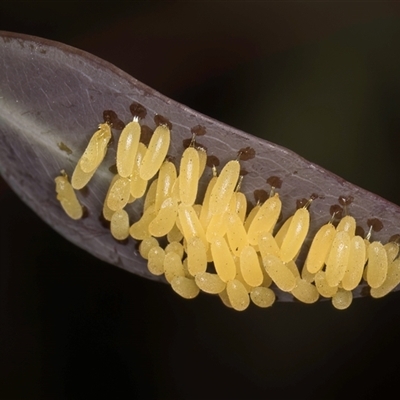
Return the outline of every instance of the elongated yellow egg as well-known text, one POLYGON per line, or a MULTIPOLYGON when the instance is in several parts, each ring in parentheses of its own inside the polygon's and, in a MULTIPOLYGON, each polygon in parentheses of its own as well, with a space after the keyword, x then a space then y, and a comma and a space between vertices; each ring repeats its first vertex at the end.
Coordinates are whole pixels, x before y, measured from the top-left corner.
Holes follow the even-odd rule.
POLYGON ((296 211, 290 224, 289 228, 280 248, 280 257, 282 261, 286 263, 294 259, 298 252, 299 252, 302 245, 308 232, 310 219, 309 211, 305 208, 301 208, 296 211))
POLYGON ((307 270, 311 273, 316 273, 322 269, 327 259, 331 247, 336 234, 336 229, 331 223, 327 223, 320 228, 316 234, 313 240, 308 253, 305 263, 307 270))
POLYGON ((118 174, 123 177, 129 177, 132 173, 133 168, 135 163, 141 132, 141 128, 139 123, 135 118, 132 122, 128 123, 122 131, 118 142, 116 158, 116 163, 118 174))
POLYGON ((66 174, 63 170, 60 176, 55 178, 57 198, 59 200, 62 207, 68 216, 73 219, 76 220, 81 218, 83 214, 83 210, 77 198, 73 188, 69 182, 66 174))
POLYGON ((188 147, 184 152, 181 159, 179 173, 179 194, 180 200, 183 204, 188 205, 194 205, 197 195, 199 177, 200 167, 200 163, 198 150, 193 147, 188 147))
POLYGON ((277 221, 281 211, 281 202, 277 193, 268 199, 260 208, 252 221, 251 225, 249 226, 248 235, 249 243, 253 245, 257 244, 258 237, 260 233, 265 232, 271 232, 275 225, 277 221))
POLYGON ((83 172, 89 173, 97 169, 106 154, 107 146, 111 138, 111 131, 110 127, 107 123, 99 124, 99 129, 94 133, 89 142, 85 150, 78 163, 83 172))
POLYGON ((159 170, 168 152, 170 144, 170 132, 169 128, 165 125, 159 125, 155 130, 151 138, 147 151, 143 157, 142 164, 140 170, 140 177, 145 180, 150 180, 159 170))
POLYGON ((224 167, 219 175, 210 195, 209 206, 211 214, 216 214, 224 212, 228 206, 235 189, 239 177, 240 169, 240 163, 236 160, 230 160, 224 167))
POLYGON ((383 284, 385 280, 387 275, 388 265, 387 254, 383 246, 380 242, 371 242, 368 248, 368 260, 367 281, 368 285, 372 288, 377 288, 383 284))
POLYGON ((336 234, 331 247, 326 264, 326 279, 330 287, 334 287, 339 285, 342 280, 345 273, 350 253, 350 237, 347 231, 341 231, 340 232, 336 232, 336 234))

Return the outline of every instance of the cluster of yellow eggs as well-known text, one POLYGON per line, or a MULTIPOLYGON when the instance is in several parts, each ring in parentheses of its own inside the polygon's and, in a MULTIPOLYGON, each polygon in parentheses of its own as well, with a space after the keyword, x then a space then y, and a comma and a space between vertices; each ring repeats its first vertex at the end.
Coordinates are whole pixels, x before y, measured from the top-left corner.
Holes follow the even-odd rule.
MULTIPOLYGON (((370 231, 365 238, 356 234, 356 220, 349 215, 343 217, 335 228, 331 220, 319 229, 312 241, 305 263, 300 270, 296 260, 308 232, 310 221, 309 209, 312 198, 295 212, 276 233, 275 227, 281 212, 281 201, 275 188, 271 186, 270 197, 247 213, 247 199, 240 189, 241 180, 239 159, 229 161, 217 175, 215 166, 203 199, 199 202, 198 184, 206 166, 207 154, 203 148, 196 145, 195 134, 181 157, 179 169, 166 158, 169 149, 171 133, 168 124, 160 124, 155 130, 147 146, 140 141, 141 129, 139 118, 134 116, 133 121, 127 124, 119 137, 116 156, 117 173, 112 180, 104 200, 103 217, 110 222, 111 233, 116 240, 126 240, 129 236, 141 242, 139 249, 141 256, 148 260, 148 269, 152 274, 165 276, 175 292, 185 298, 194 298, 202 291, 219 296, 225 305, 239 311, 245 310, 251 302, 260 307, 270 307, 276 299, 276 289, 290 293, 301 302, 314 304, 320 297, 329 298, 337 309, 346 309, 352 302, 352 292, 364 279, 373 297, 383 297, 400 283, 399 245, 394 241, 383 245, 379 242, 370 242, 370 231), (132 224, 125 208, 127 204, 144 196, 143 216, 132 224)), ((57 197, 65 211, 72 219, 82 218, 82 208, 74 192, 86 186, 103 160, 112 135, 110 123, 102 123, 94 134, 77 164, 69 184, 65 171, 55 179, 57 197)))

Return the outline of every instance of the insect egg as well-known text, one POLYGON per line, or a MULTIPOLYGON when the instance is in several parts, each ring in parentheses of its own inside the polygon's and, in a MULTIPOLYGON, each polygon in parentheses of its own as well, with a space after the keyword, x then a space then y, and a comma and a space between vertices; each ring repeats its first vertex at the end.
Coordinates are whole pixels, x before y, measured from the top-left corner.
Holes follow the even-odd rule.
POLYGON ((116 211, 121 209, 125 207, 130 197, 130 179, 128 178, 119 177, 115 181, 110 188, 108 195, 106 199, 107 205, 111 210, 116 211))
POLYGON ((174 184, 177 178, 177 174, 175 165, 169 161, 165 161, 162 165, 159 172, 158 179, 157 187, 155 197, 155 201, 156 211, 160 210, 162 204, 167 198, 171 197, 174 184))
POLYGON ((69 217, 76 220, 81 218, 83 214, 83 210, 77 198, 73 188, 69 182, 66 174, 64 170, 62 170, 61 175, 55 178, 57 198, 60 202, 61 206, 69 217))
POLYGON ((228 206, 235 189, 236 184, 239 178, 240 168, 240 163, 236 160, 230 160, 224 167, 219 175, 210 195, 209 206, 211 214, 216 214, 224 212, 228 206))
POLYGON ((262 205, 258 211, 249 227, 248 234, 248 239, 250 244, 255 245, 257 244, 258 235, 262 232, 267 232, 272 231, 277 221, 281 211, 281 202, 277 193, 271 197, 262 205))
POLYGON ((256 287, 261 285, 264 279, 261 267, 259 263, 258 257, 256 252, 252 246, 248 245, 243 248, 240 254, 240 267, 242 274, 243 278, 247 284, 253 287, 256 287))
POLYGON ((316 234, 313 240, 306 259, 305 263, 307 270, 311 273, 316 273, 322 269, 326 261, 333 241, 335 237, 336 231, 335 227, 331 223, 327 223, 320 228, 316 234))
POLYGON ((246 309, 249 305, 250 301, 249 296, 245 288, 241 282, 235 279, 228 281, 226 289, 229 300, 232 307, 233 308, 238 311, 242 311, 246 309))
POLYGON ((296 255, 299 251, 303 243, 308 232, 310 219, 309 212, 306 208, 299 208, 295 213, 291 222, 288 230, 282 243, 280 251, 280 257, 283 262, 288 262, 294 259, 296 255))
POLYGON ((140 170, 140 177, 145 180, 150 180, 157 173, 161 166, 167 154, 170 144, 170 129, 165 125, 159 125, 155 130, 151 138, 147 151, 143 157, 142 164, 140 170))
POLYGON ((181 259, 178 254, 177 254, 173 252, 169 252, 165 254, 164 262, 163 264, 165 277, 168 282, 171 283, 174 278, 177 277, 181 276, 185 276, 185 274, 181 259))
POLYGON ((318 300, 319 296, 319 294, 315 286, 301 278, 297 278, 296 281, 296 286, 291 292, 297 299, 304 303, 310 304, 314 303, 318 300))
POLYGON ((227 282, 235 278, 236 274, 236 266, 233 258, 230 252, 229 247, 226 241, 223 237, 219 237, 211 243, 211 251, 214 262, 214 265, 218 275, 222 281, 227 282))
POLYGON ((387 254, 383 246, 380 242, 372 242, 368 248, 368 261, 367 282, 371 288, 376 288, 382 285, 386 278, 387 272, 388 267, 387 254))
POLYGON ((266 308, 272 306, 272 305, 275 301, 276 296, 274 292, 270 289, 266 287, 255 287, 250 293, 250 297, 253 303, 259 307, 262 308, 266 308))
POLYGON ((212 294, 217 294, 222 292, 226 287, 226 283, 221 280, 218 276, 219 275, 206 272, 202 272, 195 275, 195 281, 198 287, 204 292, 212 294))
POLYGON ((356 288, 361 281, 365 263, 366 261, 366 252, 364 240, 359 236, 352 236, 350 243, 350 248, 349 257, 345 273, 342 280, 342 287, 346 290, 352 290, 356 288))
POLYGON ((99 129, 95 132, 90 140, 88 145, 85 150, 78 163, 83 172, 89 173, 97 169, 104 157, 106 152, 107 146, 111 138, 111 129, 108 123, 104 123, 99 125, 99 129))
POLYGON ((165 236, 169 232, 171 231, 175 223, 177 216, 178 208, 178 204, 175 198, 169 197, 162 203, 161 207, 156 216, 149 224, 149 232, 152 236, 159 237, 165 236))
POLYGON ((199 289, 194 280, 189 278, 180 276, 181 277, 175 277, 171 282, 171 286, 174 291, 182 297, 188 299, 192 299, 196 297, 199 293, 199 289))
POLYGON ((263 263, 266 270, 268 274, 276 285, 283 291, 288 292, 292 291, 296 284, 296 279, 292 272, 288 268, 278 257, 272 255, 268 255, 263 258, 263 263))
POLYGON ((326 279, 330 287, 338 286, 342 279, 345 273, 348 262, 350 251, 350 238, 349 234, 345 231, 341 231, 336 233, 336 234, 331 247, 326 264, 326 279))
POLYGON ((120 209, 113 214, 111 218, 111 224, 110 226, 111 232, 114 238, 118 240, 122 240, 126 239, 129 235, 129 218, 128 214, 125 210, 121 209, 120 209))
POLYGON ((187 242, 187 248, 188 270, 191 275, 195 276, 199 273, 205 272, 207 268, 207 258, 206 249, 201 239, 197 237, 194 237, 187 242))
POLYGON ((180 200, 183 204, 188 205, 193 205, 196 199, 197 193, 198 184, 200 167, 199 155, 197 150, 193 147, 188 147, 184 152, 181 159, 179 175, 179 194, 180 200))
POLYGON ((118 143, 116 161, 117 170, 119 175, 123 177, 129 177, 132 173, 133 167, 135 163, 140 137, 141 132, 141 128, 137 118, 134 118, 134 120, 126 125, 121 134, 118 143))
POLYGON ((370 292, 372 297, 377 298, 383 297, 391 291, 397 286, 399 285, 400 281, 400 259, 397 259, 389 264, 388 269, 387 276, 385 280, 382 285, 376 288, 371 288, 370 292))
POLYGON ((134 164, 130 178, 131 180, 130 195, 136 198, 142 198, 145 193, 147 186, 148 180, 143 180, 140 176, 140 169, 143 157, 147 150, 147 147, 143 143, 139 142, 137 150, 134 164))

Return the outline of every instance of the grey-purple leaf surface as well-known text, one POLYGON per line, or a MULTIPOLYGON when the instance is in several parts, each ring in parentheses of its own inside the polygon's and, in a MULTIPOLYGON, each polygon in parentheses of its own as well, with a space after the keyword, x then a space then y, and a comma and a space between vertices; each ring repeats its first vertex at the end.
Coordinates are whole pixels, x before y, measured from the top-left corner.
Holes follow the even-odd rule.
MULTIPOLYGON (((228 126, 190 109, 158 93, 107 62, 77 49, 58 43, 34 37, 2 32, 0 38, 0 173, 17 194, 44 220, 67 239, 103 260, 146 278, 155 279, 147 270, 145 261, 139 256, 136 242, 120 243, 112 238, 108 229, 100 223, 103 200, 113 173, 109 169, 115 162, 115 143, 120 131, 113 129, 115 142, 110 148, 104 161, 85 191, 77 195, 88 211, 88 216, 80 221, 73 221, 66 216, 55 196, 54 179, 63 168, 70 176, 89 139, 103 118, 103 111, 112 109, 125 124, 132 119, 129 107, 135 101, 146 107, 147 114, 141 123, 155 129, 154 117, 159 113, 172 123, 172 142, 169 154, 178 163, 183 150, 183 141, 191 137, 191 128, 201 124, 207 133, 198 138, 199 143, 208 149, 208 154, 217 157, 221 165, 235 157, 240 149, 250 147, 255 150, 255 157, 241 163, 246 172, 241 189, 251 203, 255 204, 254 191, 271 189, 266 182, 269 177, 280 177, 282 184, 279 193, 282 200, 282 222, 296 210, 296 201, 317 195, 311 206, 311 225, 307 240, 299 259, 299 266, 303 263, 306 251, 316 230, 330 219, 330 206, 339 205, 339 197, 354 198, 348 210, 363 230, 368 231, 368 220, 379 219, 383 225, 381 231, 372 233, 372 239, 387 242, 392 235, 399 233, 400 219, 399 207, 342 179, 286 149, 228 126), (60 148, 61 142, 71 150, 71 154, 60 148)), ((129 208, 132 222, 141 216, 141 202, 135 202, 129 208)), ((211 174, 211 170, 208 166, 200 184, 202 192, 211 174)), ((290 297, 279 296, 280 301, 290 297)), ((359 288, 354 295, 361 294, 359 288)))

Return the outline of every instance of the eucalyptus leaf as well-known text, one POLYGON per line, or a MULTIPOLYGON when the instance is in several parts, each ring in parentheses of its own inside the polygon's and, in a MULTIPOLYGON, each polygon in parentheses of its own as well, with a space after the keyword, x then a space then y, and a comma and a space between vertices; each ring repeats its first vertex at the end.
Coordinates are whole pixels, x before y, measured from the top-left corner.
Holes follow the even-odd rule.
MULTIPOLYGON (((63 168, 70 176, 88 141, 103 119, 103 112, 112 109, 125 124, 133 118, 129 106, 136 101, 145 107, 147 114, 141 123, 154 131, 156 114, 166 118, 172 123, 172 140, 169 155, 178 162, 183 150, 183 142, 191 137, 191 129, 201 124, 207 134, 198 138, 199 143, 208 149, 208 155, 215 156, 221 165, 238 156, 238 150, 249 147, 255 150, 255 157, 241 163, 245 174, 241 189, 251 203, 256 204, 255 191, 271 189, 266 180, 276 176, 283 182, 279 192, 283 205, 281 223, 295 211, 297 201, 317 195, 311 206, 311 224, 309 234, 297 264, 302 265, 311 240, 318 228, 331 219, 331 207, 339 205, 339 198, 352 198, 350 213, 365 232, 369 229, 368 220, 379 220, 384 227, 373 232, 372 239, 384 242, 399 232, 400 208, 376 195, 368 192, 311 163, 289 150, 216 121, 170 99, 143 84, 107 62, 92 55, 66 45, 35 37, 0 31, 0 173, 11 187, 40 217, 67 239, 99 258, 138 275, 155 280, 164 280, 150 274, 134 240, 121 243, 113 239, 108 228, 101 223, 101 212, 106 191, 113 175, 111 169, 115 162, 115 143, 121 130, 113 128, 114 145, 109 148, 106 158, 85 190, 77 195, 88 211, 87 217, 78 221, 69 219, 56 199, 54 179, 63 168)), ((132 222, 140 217, 142 202, 135 202, 128 208, 132 222)), ((208 167, 200 183, 200 192, 204 192, 205 187, 211 175, 211 168, 208 167)), ((278 300, 291 301, 292 296, 281 294, 278 300)), ((354 293, 355 297, 361 296, 361 286, 354 293)))

